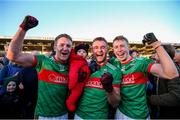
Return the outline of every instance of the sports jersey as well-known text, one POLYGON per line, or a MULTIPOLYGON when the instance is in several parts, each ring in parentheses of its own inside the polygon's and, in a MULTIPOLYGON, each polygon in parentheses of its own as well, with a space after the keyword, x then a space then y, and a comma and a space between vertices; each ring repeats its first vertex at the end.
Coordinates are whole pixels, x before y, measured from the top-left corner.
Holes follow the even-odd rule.
POLYGON ((128 62, 121 64, 120 63, 118 59, 117 58, 111 63, 114 65, 120 68, 123 74, 123 80, 122 80, 120 89, 121 93, 121 101, 118 108, 124 114, 131 118, 136 119, 143 119, 147 118, 149 113, 146 99, 146 87, 148 78, 147 77, 147 73, 150 72, 150 71, 152 64, 153 61, 149 59, 145 58, 131 58, 128 62))
POLYGON ((107 119, 108 117, 108 102, 107 93, 103 87, 100 81, 100 79, 103 73, 108 72, 112 74, 113 78, 113 87, 119 87, 121 81, 122 75, 119 68, 118 70, 116 67, 109 63, 107 63, 103 66, 97 71, 91 74, 90 78, 87 81, 85 85, 84 91, 79 103, 76 113, 77 115, 83 119, 107 119))
POLYGON ((57 63, 53 57, 48 58, 47 56, 42 55, 38 55, 34 58, 36 58, 35 63, 36 61, 36 65, 35 67, 38 73, 38 80, 39 78, 38 85, 38 96, 37 103, 35 111, 35 115, 39 116, 50 117, 59 116, 63 115, 68 112, 67 111, 65 101, 67 97, 67 92, 68 74, 68 66, 65 64, 57 63))

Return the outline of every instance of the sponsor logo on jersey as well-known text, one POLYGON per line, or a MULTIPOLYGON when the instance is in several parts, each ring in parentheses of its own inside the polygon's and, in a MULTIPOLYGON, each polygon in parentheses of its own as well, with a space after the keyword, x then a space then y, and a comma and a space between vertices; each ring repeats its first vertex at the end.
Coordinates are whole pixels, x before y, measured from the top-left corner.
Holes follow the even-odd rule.
POLYGON ((142 84, 147 83, 147 78, 144 74, 140 72, 135 72, 137 73, 132 73, 125 75, 123 75, 123 79, 121 85, 134 84, 142 84))
POLYGON ((52 83, 57 84, 67 84, 68 82, 68 75, 66 75, 52 71, 51 70, 43 69, 38 75, 39 80, 42 80, 43 81, 52 83))
POLYGON ((100 81, 100 78, 91 78, 86 82, 85 86, 87 87, 96 88, 103 89, 103 87, 100 81))

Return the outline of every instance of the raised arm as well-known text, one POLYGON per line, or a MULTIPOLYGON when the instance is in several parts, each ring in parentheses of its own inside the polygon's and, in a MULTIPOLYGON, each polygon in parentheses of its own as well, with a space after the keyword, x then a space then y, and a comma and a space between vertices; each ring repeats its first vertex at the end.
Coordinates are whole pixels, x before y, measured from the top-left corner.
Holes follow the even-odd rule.
POLYGON ((38 20, 35 18, 31 16, 26 16, 25 18, 19 27, 19 28, 15 35, 12 39, 10 43, 9 48, 7 54, 7 58, 11 61, 12 61, 18 64, 23 66, 24 67, 28 67, 33 65, 34 61, 34 56, 30 54, 26 53, 22 53, 22 50, 24 38, 27 31, 32 28, 38 25, 38 20))
POLYGON ((170 57, 163 47, 162 45, 161 47, 161 42, 157 40, 154 34, 153 33, 149 33, 144 36, 144 38, 143 43, 146 44, 151 45, 156 51, 159 57, 160 61, 160 63, 154 64, 153 65, 151 68, 150 72, 155 75, 163 78, 170 79, 174 78, 178 76, 178 72, 175 66, 175 65, 170 57))

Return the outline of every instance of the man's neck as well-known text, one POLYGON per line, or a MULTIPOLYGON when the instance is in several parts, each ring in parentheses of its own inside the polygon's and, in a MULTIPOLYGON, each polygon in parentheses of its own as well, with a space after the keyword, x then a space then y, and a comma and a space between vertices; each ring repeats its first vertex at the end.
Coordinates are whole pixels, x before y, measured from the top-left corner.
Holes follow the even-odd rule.
POLYGON ((100 67, 104 66, 107 62, 107 60, 103 61, 105 62, 98 63, 97 61, 97 63, 100 67))
POLYGON ((58 59, 58 57, 57 56, 53 56, 54 60, 58 63, 65 64, 67 63, 67 60, 65 61, 58 59))
POLYGON ((133 58, 134 57, 129 56, 126 60, 122 61, 121 62, 120 60, 121 64, 126 64, 130 62, 133 58))

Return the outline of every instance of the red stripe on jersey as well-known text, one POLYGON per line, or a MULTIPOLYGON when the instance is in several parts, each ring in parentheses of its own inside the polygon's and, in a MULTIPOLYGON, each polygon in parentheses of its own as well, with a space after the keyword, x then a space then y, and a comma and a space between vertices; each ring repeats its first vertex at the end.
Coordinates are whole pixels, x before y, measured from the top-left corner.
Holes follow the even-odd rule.
POLYGON ((34 58, 33 61, 33 65, 31 66, 35 67, 37 64, 37 57, 36 56, 32 57, 34 58))
POLYGON ((42 70, 38 75, 39 80, 51 83, 58 84, 67 84, 68 82, 68 75, 66 75, 59 73, 49 70, 45 69, 42 69, 42 70))
POLYGON ((135 72, 137 73, 126 74, 128 75, 123 75, 123 79, 121 85, 125 85, 136 84, 142 84, 147 83, 147 78, 144 74, 140 72, 135 72))
POLYGON ((153 64, 152 62, 148 67, 148 73, 150 73, 151 68, 153 64))

